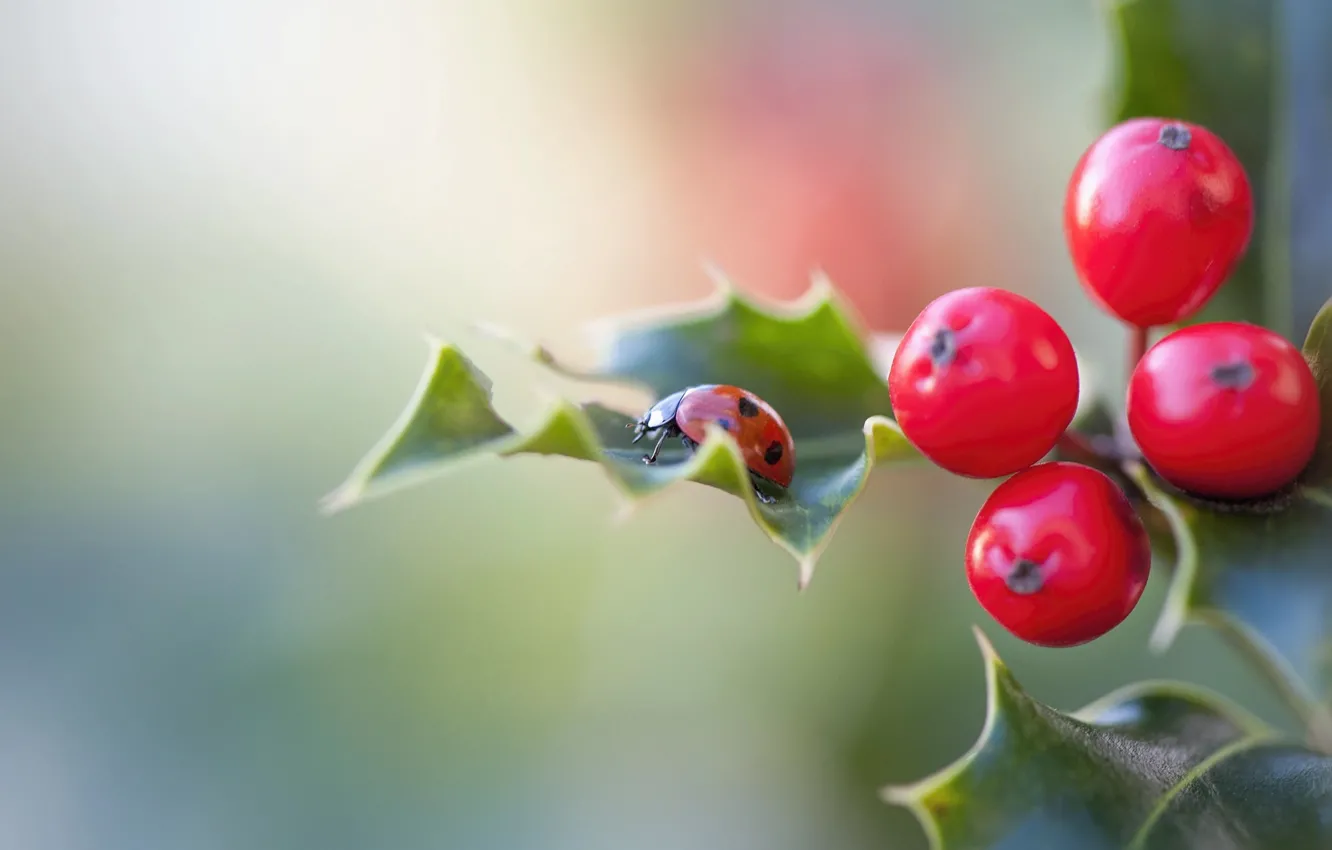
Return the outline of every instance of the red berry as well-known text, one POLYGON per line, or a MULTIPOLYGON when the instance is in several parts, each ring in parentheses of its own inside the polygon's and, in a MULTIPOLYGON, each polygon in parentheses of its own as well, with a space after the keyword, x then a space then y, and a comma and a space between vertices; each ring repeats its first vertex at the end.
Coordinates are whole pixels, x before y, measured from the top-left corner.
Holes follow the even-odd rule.
POLYGON ((1065 233, 1075 269, 1086 291, 1105 310, 1129 324, 1144 327, 1177 323, 1198 311, 1215 294, 1249 245, 1254 219, 1251 185, 1240 160, 1219 137, 1199 125, 1157 118, 1137 118, 1112 127, 1087 150, 1076 165, 1067 190, 1064 213, 1065 233))
POLYGON ((979 287, 952 291, 931 302, 910 325, 896 350, 888 378, 891 406, 904 435, 931 461, 954 474, 976 478, 1001 477, 1025 468, 1045 457, 1072 420, 1078 402, 1079 378, 1073 347, 1056 321, 1030 300, 1002 289, 979 287))
POLYGON ((1277 333, 1248 323, 1223 322, 1194 325, 1171 333, 1154 345, 1140 361, 1129 380, 1126 412, 1131 431, 1146 460, 1162 478, 1183 490, 1220 499, 1244 499, 1273 494, 1298 477, 1314 453, 1320 429, 1320 405, 1316 381, 1300 350, 1277 333))
POLYGON ((1063 647, 1088 642, 1110 631, 1125 619, 1139 601, 1148 580, 1152 560, 1146 530, 1123 492, 1108 476, 1092 468, 1072 463, 1050 462, 1024 470, 998 486, 983 505, 973 523, 967 543, 966 566, 969 585, 979 602, 1004 628, 1025 641, 1042 646, 1063 647))

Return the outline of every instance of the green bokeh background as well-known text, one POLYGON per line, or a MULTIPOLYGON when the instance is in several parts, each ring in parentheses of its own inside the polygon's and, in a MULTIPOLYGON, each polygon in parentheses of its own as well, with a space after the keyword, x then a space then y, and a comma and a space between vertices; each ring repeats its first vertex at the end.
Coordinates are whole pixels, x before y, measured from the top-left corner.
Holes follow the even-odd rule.
MULTIPOLYGON (((879 785, 914 780, 956 758, 976 738, 984 712, 981 661, 967 626, 979 622, 1032 695, 1069 710, 1140 677, 1183 677, 1214 688, 1287 727, 1271 696, 1214 635, 1191 628, 1164 658, 1145 649, 1166 582, 1160 569, 1129 623, 1093 645, 1061 652, 1019 645, 986 619, 966 589, 959 546, 985 488, 924 469, 878 473, 825 554, 811 589, 797 595, 793 563, 753 527, 739 502, 700 486, 677 487, 623 518, 615 494, 594 465, 534 458, 474 465, 448 479, 326 518, 316 504, 390 423, 412 389, 425 354, 422 331, 461 339, 469 318, 489 318, 576 347, 572 325, 627 306, 683 296, 668 287, 698 267, 663 264, 654 242, 653 185, 615 141, 628 125, 610 104, 635 103, 624 57, 668 52, 728 4, 356 2, 10 0, 0 32, 0 815, 6 846, 30 848, 336 848, 497 850, 923 848, 925 839, 909 814, 878 802, 879 785)), ((1077 291, 1064 254, 1058 207, 1067 173, 1102 121, 1109 41, 1094 4, 1054 0, 881 3, 884 30, 905 28, 944 71, 1014 250, 1012 279, 984 280, 1038 297, 1110 383, 1120 380, 1119 333, 1077 291)), ((470 349, 496 382, 500 409, 520 419, 542 408, 536 373, 480 340, 470 349)))

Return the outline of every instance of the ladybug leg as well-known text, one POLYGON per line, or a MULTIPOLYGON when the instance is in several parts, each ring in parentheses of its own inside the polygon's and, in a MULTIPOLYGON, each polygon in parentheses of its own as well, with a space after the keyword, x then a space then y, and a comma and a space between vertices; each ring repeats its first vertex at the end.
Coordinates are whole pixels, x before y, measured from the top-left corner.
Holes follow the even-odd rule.
POLYGON ((776 498, 764 492, 758 485, 759 477, 755 475, 751 472, 751 482, 756 496, 760 503, 767 504, 772 504, 776 502, 776 498))
POLYGON ((648 465, 655 464, 659 453, 665 441, 670 435, 670 429, 663 428, 659 437, 650 454, 643 457, 643 462, 648 465))
POLYGON ((686 435, 682 434, 681 433, 680 438, 682 444, 686 450, 692 453, 697 448, 698 443, 686 435))

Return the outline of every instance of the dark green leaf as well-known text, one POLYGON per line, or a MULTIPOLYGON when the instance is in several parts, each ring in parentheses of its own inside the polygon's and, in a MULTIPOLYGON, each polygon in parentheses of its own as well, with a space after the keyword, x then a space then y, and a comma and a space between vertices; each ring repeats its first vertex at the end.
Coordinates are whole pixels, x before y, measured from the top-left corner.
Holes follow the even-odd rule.
POLYGON ((1312 734, 1324 742, 1332 742, 1332 722, 1323 703, 1332 693, 1332 575, 1328 553, 1332 551, 1332 501, 1320 490, 1300 489, 1289 506, 1271 513, 1221 513, 1168 492, 1142 465, 1131 465, 1130 473, 1153 506, 1163 514, 1172 527, 1177 558, 1166 603, 1151 643, 1159 650, 1168 646, 1185 623, 1205 623, 1219 628, 1256 662, 1310 726, 1312 734))
POLYGON ((1266 234, 1270 257, 1268 283, 1282 312, 1273 328, 1291 335, 1308 326, 1327 299, 1332 281, 1332 165, 1328 153, 1332 148, 1332 66, 1327 57, 1332 38, 1332 5, 1325 0, 1284 0, 1279 4, 1263 2, 1263 6, 1279 6, 1275 44, 1282 66, 1277 76, 1274 99, 1276 118, 1268 183, 1272 188, 1266 234))
POLYGON ((1300 848, 1315 850, 1332 846, 1332 769, 1329 758, 1295 745, 1270 743, 1252 746, 1239 745, 1224 757, 1203 765, 1170 796, 1141 835, 1133 850, 1179 850, 1186 847, 1204 850, 1282 850, 1300 848))
MULTIPOLYGON (((1253 185, 1260 221, 1264 221, 1264 204, 1269 178, 1269 159, 1272 149, 1274 72, 1272 58, 1274 4, 1268 0, 1120 0, 1111 4, 1111 20, 1118 42, 1117 74, 1113 88, 1111 118, 1113 123, 1144 116, 1181 118, 1207 127, 1226 141, 1243 162, 1253 185)), ((1289 317, 1277 314, 1285 309, 1285 294, 1263 285, 1265 259, 1261 235, 1257 232, 1245 258, 1211 303, 1193 321, 1228 319, 1259 321, 1286 333, 1289 317)))
POLYGON ((1332 760, 1280 741, 1262 723, 1204 690, 1174 683, 1145 683, 1118 691, 1073 714, 1062 713, 1028 696, 978 631, 987 671, 987 716, 979 741, 957 763, 916 784, 885 789, 884 798, 914 810, 937 849, 949 850, 1117 850, 1130 846, 1207 850, 1255 846, 1245 842, 1256 834, 1278 834, 1289 842, 1262 847, 1321 847, 1332 838, 1332 820, 1311 821, 1309 815, 1328 802, 1315 796, 1332 782, 1332 760), (1224 810, 1211 795, 1216 782, 1223 782, 1224 810), (1284 794, 1302 794, 1285 801, 1284 794))
POLYGON ((772 504, 758 503, 734 438, 717 428, 693 456, 674 441, 653 467, 642 464, 645 446, 631 444, 633 416, 595 404, 558 403, 532 432, 519 433, 491 408, 489 382, 457 348, 437 343, 417 391, 392 430, 325 503, 332 510, 454 467, 460 460, 481 455, 550 454, 600 462, 614 483, 630 497, 642 497, 680 480, 698 481, 741 497, 758 525, 800 561, 800 585, 808 583, 815 561, 849 503, 858 495, 875 463, 915 460, 919 457, 891 420, 885 381, 872 364, 861 340, 826 283, 816 286, 802 302, 780 311, 764 310, 725 287, 704 305, 603 326, 604 350, 598 367, 588 374, 566 369, 545 349, 529 346, 526 351, 544 366, 582 378, 627 381, 644 385, 659 397, 700 382, 742 385, 775 406, 796 439, 796 473, 790 489, 764 488, 778 499, 772 504))

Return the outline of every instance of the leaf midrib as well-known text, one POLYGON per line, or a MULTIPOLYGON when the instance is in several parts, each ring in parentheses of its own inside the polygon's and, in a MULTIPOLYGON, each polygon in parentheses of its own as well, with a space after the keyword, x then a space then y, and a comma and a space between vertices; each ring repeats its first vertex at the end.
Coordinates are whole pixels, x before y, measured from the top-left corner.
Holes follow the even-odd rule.
POLYGON ((1142 850, 1152 831, 1168 811, 1171 803, 1193 783, 1213 768, 1234 756, 1253 749, 1259 746, 1278 742, 1281 738, 1274 734, 1260 734, 1251 735, 1221 747, 1195 765, 1174 785, 1162 796, 1134 835, 1126 850, 1142 850))

